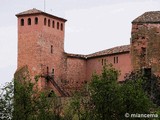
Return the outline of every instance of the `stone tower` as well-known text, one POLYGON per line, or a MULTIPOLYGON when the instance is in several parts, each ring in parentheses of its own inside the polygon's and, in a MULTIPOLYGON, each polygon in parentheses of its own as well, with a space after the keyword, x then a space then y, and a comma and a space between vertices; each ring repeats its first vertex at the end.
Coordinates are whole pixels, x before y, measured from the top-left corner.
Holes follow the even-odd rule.
MULTIPOLYGON (((61 86, 61 81, 64 81, 66 77, 66 64, 65 66, 66 60, 64 54, 64 38, 65 24, 66 20, 62 18, 55 16, 49 14, 36 9, 32 9, 20 13, 16 15, 18 19, 18 69, 22 68, 23 66, 27 65, 30 73, 30 75, 32 78, 36 75, 41 75, 42 77, 39 83, 38 82, 40 89, 53 87, 53 85, 43 78, 47 78, 54 77, 54 81, 61 86)), ((57 88, 52 88, 55 89, 57 88)))
POLYGON ((131 59, 133 70, 144 68, 149 68, 155 74, 160 75, 160 11, 150 11, 152 12, 147 12, 143 14, 134 20, 133 20, 132 24, 131 43, 131 59))

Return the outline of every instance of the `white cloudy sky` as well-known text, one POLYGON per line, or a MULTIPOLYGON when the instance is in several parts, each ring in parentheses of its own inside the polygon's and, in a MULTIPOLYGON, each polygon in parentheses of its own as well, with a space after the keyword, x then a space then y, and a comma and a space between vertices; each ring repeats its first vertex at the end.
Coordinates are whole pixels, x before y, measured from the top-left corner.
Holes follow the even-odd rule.
MULTIPOLYGON (((129 44, 130 40, 131 22, 133 20, 140 15, 147 11, 156 11, 160 9, 160 0, 45 0, 46 4, 45 8, 46 12, 62 17, 68 20, 66 23, 65 44, 65 51, 70 53, 87 54, 112 47, 127 44, 129 44)), ((17 19, 14 15, 18 13, 29 9, 36 8, 44 11, 44 0, 0 0, 0 60, 0 73, 1 75, 0 80, 0 84, 3 84, 8 81, 11 81, 14 73, 16 69, 17 61, 17 19)))

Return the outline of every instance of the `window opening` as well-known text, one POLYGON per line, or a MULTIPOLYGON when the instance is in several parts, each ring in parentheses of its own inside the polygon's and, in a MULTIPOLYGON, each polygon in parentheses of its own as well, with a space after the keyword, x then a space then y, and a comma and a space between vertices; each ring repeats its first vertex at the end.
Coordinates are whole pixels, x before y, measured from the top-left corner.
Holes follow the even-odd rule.
POLYGON ((59 29, 59 22, 57 22, 57 29, 59 29))
POLYGON ((61 22, 61 31, 63 31, 63 24, 61 22))
POLYGON ((46 18, 44 18, 44 25, 46 25, 46 18))
POLYGON ((48 27, 50 27, 50 19, 48 19, 48 27))
POLYGON ((101 62, 102 64, 103 66, 103 58, 101 62))
POLYGON ((28 18, 28 25, 31 25, 31 18, 28 18))
POLYGON ((116 57, 116 63, 118 63, 118 57, 116 57))
POLYGON ((21 19, 21 26, 24 26, 24 19, 21 19))
POLYGON ((52 21, 52 28, 54 28, 55 24, 54 26, 54 21, 52 21))
POLYGON ((53 53, 53 45, 51 45, 51 53, 53 53))
POLYGON ((38 24, 38 18, 36 16, 35 20, 35 24, 38 24))
POLYGON ((49 73, 49 67, 47 65, 47 76, 49 73))

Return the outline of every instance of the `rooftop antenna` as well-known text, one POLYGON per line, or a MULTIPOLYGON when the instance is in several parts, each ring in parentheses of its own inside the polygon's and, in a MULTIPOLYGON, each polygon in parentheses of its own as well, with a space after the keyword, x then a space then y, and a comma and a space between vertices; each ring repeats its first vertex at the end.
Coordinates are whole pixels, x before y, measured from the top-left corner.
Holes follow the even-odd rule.
POLYGON ((46 0, 44 0, 44 12, 45 12, 46 0))

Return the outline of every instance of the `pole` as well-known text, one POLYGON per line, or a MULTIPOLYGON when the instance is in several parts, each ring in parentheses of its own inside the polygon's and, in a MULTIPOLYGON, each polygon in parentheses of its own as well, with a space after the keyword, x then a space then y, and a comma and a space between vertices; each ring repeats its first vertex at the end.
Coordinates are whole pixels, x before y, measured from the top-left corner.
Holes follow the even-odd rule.
POLYGON ((44 13, 45 11, 45 0, 44 1, 44 13))

